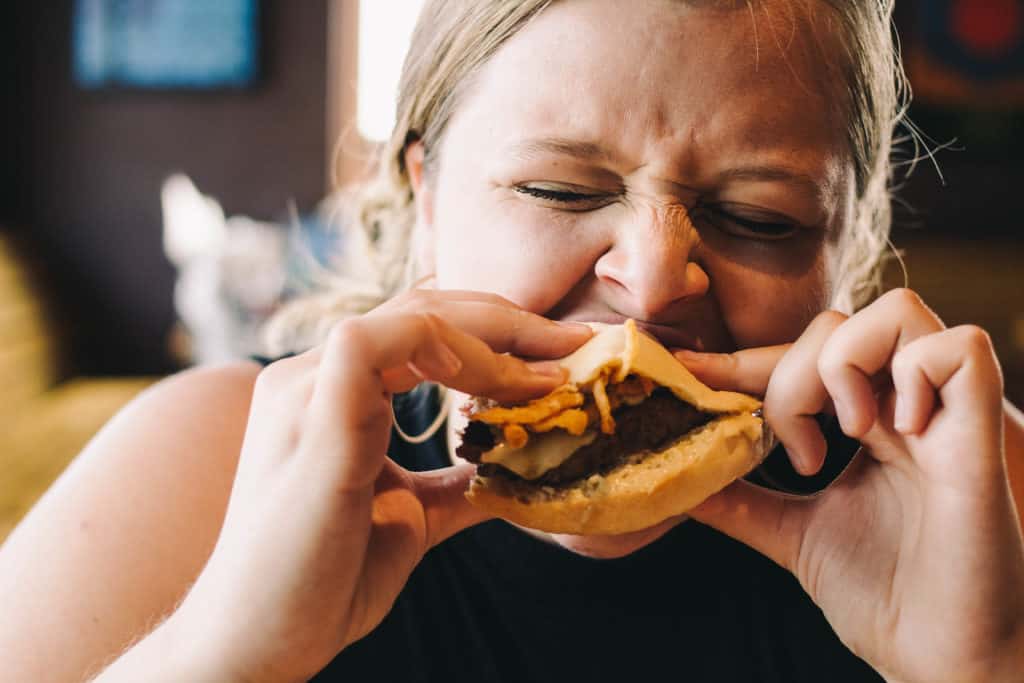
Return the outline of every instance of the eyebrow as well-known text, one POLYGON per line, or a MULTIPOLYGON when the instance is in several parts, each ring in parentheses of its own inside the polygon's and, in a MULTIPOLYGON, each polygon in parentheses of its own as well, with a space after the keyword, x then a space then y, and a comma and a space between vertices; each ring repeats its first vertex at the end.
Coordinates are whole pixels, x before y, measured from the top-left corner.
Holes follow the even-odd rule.
POLYGON ((718 182, 723 182, 732 180, 743 181, 768 182, 784 182, 791 183, 801 186, 818 198, 823 198, 826 193, 826 186, 812 175, 780 166, 742 166, 728 169, 718 175, 718 182))
POLYGON ((535 139, 528 139, 515 144, 510 149, 511 153, 523 159, 528 159, 545 154, 551 153, 571 156, 583 160, 601 160, 608 161, 612 157, 605 148, 598 144, 584 141, 561 138, 537 138, 535 139))

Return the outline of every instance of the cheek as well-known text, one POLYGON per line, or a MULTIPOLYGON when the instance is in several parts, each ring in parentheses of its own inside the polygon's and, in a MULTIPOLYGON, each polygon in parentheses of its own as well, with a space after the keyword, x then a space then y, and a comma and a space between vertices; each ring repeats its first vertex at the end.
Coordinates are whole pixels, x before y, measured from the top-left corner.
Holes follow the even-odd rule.
POLYGON ((435 213, 434 260, 438 287, 445 289, 464 289, 490 292, 501 295, 527 310, 542 313, 553 307, 592 269, 596 257, 593 236, 585 237, 586 231, 578 230, 570 221, 559 224, 535 209, 516 206, 514 200, 489 204, 464 198, 438 202, 435 213))
POLYGON ((739 348, 780 344, 794 341, 817 314, 827 307, 828 291, 824 263, 824 256, 821 252, 807 268, 799 272, 783 274, 754 270, 733 262, 710 258, 707 267, 717 303, 725 324, 739 348))

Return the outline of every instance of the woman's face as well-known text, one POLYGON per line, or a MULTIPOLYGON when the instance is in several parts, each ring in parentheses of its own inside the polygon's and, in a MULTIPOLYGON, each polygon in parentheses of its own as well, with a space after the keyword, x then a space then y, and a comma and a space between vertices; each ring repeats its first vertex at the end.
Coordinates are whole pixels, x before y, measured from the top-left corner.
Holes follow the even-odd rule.
MULTIPOLYGON (((716 9, 708 2, 559 0, 497 50, 468 87, 449 124, 426 182, 417 188, 418 229, 426 230, 437 287, 495 292, 530 310, 556 319, 615 322, 634 317, 669 346, 718 352, 793 341, 829 299, 829 250, 849 221, 853 199, 853 169, 824 64, 833 57, 819 50, 830 39, 791 19, 788 2, 762 3, 753 11, 716 9)), ((659 537, 678 519, 649 530, 619 537, 554 537, 555 541, 575 552, 604 557, 623 555, 659 537)))

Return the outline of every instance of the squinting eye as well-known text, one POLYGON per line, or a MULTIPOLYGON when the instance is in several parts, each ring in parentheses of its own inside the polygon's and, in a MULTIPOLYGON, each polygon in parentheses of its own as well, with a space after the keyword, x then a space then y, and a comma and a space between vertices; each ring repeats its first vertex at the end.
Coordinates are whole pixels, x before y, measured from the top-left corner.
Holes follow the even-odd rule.
POLYGON ((611 199, 609 195, 599 193, 591 194, 568 189, 537 186, 539 185, 516 185, 513 189, 518 193, 539 199, 552 204, 556 204, 565 209, 581 211, 595 209, 610 203, 611 199))
POLYGON ((783 220, 763 220, 739 216, 718 206, 704 206, 699 208, 699 214, 705 217, 716 228, 732 235, 743 238, 769 241, 785 239, 792 236, 800 229, 795 222, 783 220))

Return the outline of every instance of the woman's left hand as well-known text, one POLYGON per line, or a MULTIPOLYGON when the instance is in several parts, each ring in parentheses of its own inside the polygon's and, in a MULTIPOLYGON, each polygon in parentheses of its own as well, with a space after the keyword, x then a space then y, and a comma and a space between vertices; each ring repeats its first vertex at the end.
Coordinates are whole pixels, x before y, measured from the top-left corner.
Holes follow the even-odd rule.
MULTIPOLYGON (((1024 458, 1024 453, 1005 453, 1001 372, 988 337, 979 327, 946 328, 912 291, 896 289, 849 318, 833 311, 819 315, 795 344, 720 354, 678 353, 680 360, 709 385, 764 395, 766 421, 786 446, 798 471, 815 473, 824 459, 825 442, 812 415, 834 409, 845 432, 863 443, 864 451, 839 481, 815 499, 787 500, 739 481, 692 512, 692 516, 750 545, 795 574, 845 644, 892 681, 1019 680, 1024 674, 1024 542, 1007 479, 1006 456, 1024 458)), ((1009 428, 1023 429, 1014 419, 1009 428)))

